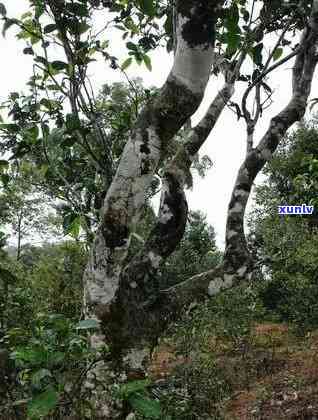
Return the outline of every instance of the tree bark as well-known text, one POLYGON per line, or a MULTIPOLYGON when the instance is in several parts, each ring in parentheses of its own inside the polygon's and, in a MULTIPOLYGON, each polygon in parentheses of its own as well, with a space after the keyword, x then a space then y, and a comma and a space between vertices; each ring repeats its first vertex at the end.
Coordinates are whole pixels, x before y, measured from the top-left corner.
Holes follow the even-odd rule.
POLYGON ((217 268, 195 276, 182 283, 163 292, 175 307, 180 308, 190 303, 194 296, 204 296, 206 291, 211 297, 224 290, 230 288, 242 282, 251 280, 253 273, 253 266, 251 257, 248 250, 244 230, 244 218, 246 207, 255 178, 265 165, 272 157, 277 148, 280 141, 292 125, 303 118, 305 113, 318 57, 316 52, 318 44, 318 1, 314 0, 308 26, 303 32, 300 43, 300 51, 296 57, 293 69, 293 87, 292 96, 287 106, 271 120, 269 127, 257 147, 251 149, 248 153, 239 170, 237 178, 233 188, 231 200, 229 204, 226 229, 226 245, 223 263, 217 268))
MULTIPOLYGON (((153 275, 161 258, 169 255, 183 235, 187 211, 187 206, 180 182, 173 174, 166 172, 164 179, 164 191, 158 223, 145 245, 143 252, 136 255, 124 270, 130 238, 145 203, 145 196, 153 176, 169 142, 200 105, 210 73, 214 58, 215 26, 219 11, 225 1, 217 0, 208 2, 191 0, 186 2, 178 0, 175 7, 177 21, 176 34, 178 40, 173 67, 157 98, 147 105, 138 118, 132 134, 125 147, 115 176, 106 196, 101 213, 101 220, 92 249, 90 258, 84 274, 84 316, 98 320, 101 327, 91 337, 91 346, 98 348, 106 343, 110 345, 114 357, 120 366, 119 371, 123 372, 124 365, 128 365, 127 369, 142 369, 143 363, 149 352, 149 342, 146 338, 140 315, 145 307, 151 307, 151 296, 156 287, 153 275), (165 240, 165 246, 159 242, 158 237, 165 240)), ((116 418, 106 392, 104 402, 99 403, 101 418, 116 418)), ((100 364, 93 374, 107 382, 107 367, 100 364)))

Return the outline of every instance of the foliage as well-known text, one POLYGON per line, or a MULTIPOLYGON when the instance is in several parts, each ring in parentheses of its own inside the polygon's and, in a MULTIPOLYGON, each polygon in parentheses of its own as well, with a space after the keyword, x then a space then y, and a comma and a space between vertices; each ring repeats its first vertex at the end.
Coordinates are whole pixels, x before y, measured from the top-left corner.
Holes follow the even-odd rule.
POLYGON ((39 193, 37 189, 28 182, 28 178, 23 176, 23 168, 18 171, 13 166, 9 173, 11 181, 6 187, 0 190, 0 224, 4 230, 10 233, 14 237, 17 244, 17 260, 21 257, 22 242, 29 240, 35 240, 36 236, 44 238, 43 236, 49 237, 52 231, 52 225, 49 219, 54 215, 49 206, 50 202, 49 198, 39 193))
MULTIPOLYGON (((29 117, 29 124, 35 124, 38 119, 48 118, 47 121, 54 121, 55 127, 50 128, 42 123, 42 136, 29 142, 27 150, 21 154, 17 151, 27 140, 22 129, 10 134, 6 126, 2 127, 5 134, 1 147, 1 152, 11 153, 11 160, 19 162, 18 167, 22 178, 43 195, 54 200, 59 199, 59 204, 54 203, 55 209, 63 219, 63 225, 64 233, 77 237, 81 227, 86 233, 87 239, 91 240, 90 236, 99 218, 99 211, 118 163, 119 158, 140 108, 152 96, 152 91, 143 87, 139 78, 130 82, 130 85, 119 83, 104 86, 94 106, 95 111, 100 125, 98 129, 86 120, 80 118, 73 113, 62 114, 62 110, 58 115, 48 113, 47 109, 43 109, 40 102, 30 116, 30 101, 35 100, 30 97, 16 93, 11 95, 7 103, 12 117, 18 126, 24 124, 29 117), (80 142, 77 138, 80 131, 80 142)), ((14 183, 8 166, 5 174, 8 178, 6 186, 9 187, 14 183)))
POLYGON ((203 304, 195 306, 187 312, 182 320, 175 325, 168 333, 167 340, 176 343, 176 353, 184 356, 184 363, 177 367, 175 371, 168 380, 167 391, 162 390, 162 402, 165 412, 173 418, 188 420, 194 418, 207 419, 212 418, 221 419, 221 408, 223 404, 231 394, 238 375, 245 380, 244 369, 252 370, 245 359, 247 352, 253 347, 253 327, 256 321, 264 318, 265 311, 257 295, 257 290, 253 288, 240 287, 239 289, 229 291, 203 304), (234 377, 222 362, 236 355, 237 370, 234 377), (221 355, 221 363, 219 359, 221 355))
POLYGON ((89 365, 93 365, 97 356, 89 346, 86 336, 82 329, 80 334, 76 329, 76 325, 64 316, 59 314, 38 313, 32 321, 28 331, 18 328, 9 329, 3 340, 10 351, 10 358, 13 364, 11 368, 11 376, 8 380, 7 387, 12 390, 10 394, 15 400, 9 400, 7 404, 15 407, 18 413, 26 413, 26 418, 36 420, 53 413, 61 418, 74 410, 79 417, 89 408, 85 403, 86 396, 82 395, 83 401, 79 397, 79 393, 84 392, 82 386, 89 365))
POLYGON ((82 243, 66 242, 59 245, 44 247, 42 256, 39 257, 35 264, 31 269, 28 276, 34 296, 34 303, 38 311, 58 313, 62 314, 69 318, 77 319, 80 317, 82 305, 82 277, 87 259, 87 254, 82 243))
POLYGON ((89 397, 81 393, 90 392, 82 387, 87 371, 94 366, 97 356, 89 345, 87 334, 94 326, 90 320, 78 322, 81 315, 82 287, 81 285, 82 273, 86 263, 86 252, 82 244, 75 242, 66 242, 59 244, 27 249, 23 256, 18 262, 8 255, 3 261, 0 273, 0 347, 8 352, 10 360, 6 366, 4 389, 4 397, 0 403, 1 411, 10 413, 11 418, 18 418, 22 415, 30 419, 38 419, 54 414, 62 418, 70 413, 74 413, 80 418, 91 408, 84 403, 89 397))
POLYGON ((116 391, 117 396, 122 400, 128 403, 131 408, 139 415, 144 419, 161 419, 162 414, 161 409, 160 403, 158 400, 151 398, 151 396, 148 388, 150 387, 152 381, 145 379, 147 380, 141 380, 131 381, 124 384, 119 387, 116 391))
POLYGON ((162 269, 162 280, 165 285, 170 286, 180 282, 196 274, 214 267, 221 261, 221 253, 217 250, 215 240, 215 233, 213 227, 209 225, 204 214, 199 211, 190 211, 184 236, 176 250, 166 261, 162 269))
POLYGON ((315 119, 310 123, 305 123, 287 137, 274 158, 266 170, 267 182, 258 187, 256 193, 256 208, 252 213, 250 221, 250 244, 258 259, 267 280, 263 283, 260 294, 266 307, 277 312, 283 320, 294 322, 298 329, 303 331, 317 327, 318 314, 315 302, 317 295, 317 263, 318 259, 317 248, 317 185, 315 181, 318 172, 315 163, 317 152, 317 129, 315 119), (315 206, 313 216, 278 216, 278 205, 295 205, 304 203, 315 206))

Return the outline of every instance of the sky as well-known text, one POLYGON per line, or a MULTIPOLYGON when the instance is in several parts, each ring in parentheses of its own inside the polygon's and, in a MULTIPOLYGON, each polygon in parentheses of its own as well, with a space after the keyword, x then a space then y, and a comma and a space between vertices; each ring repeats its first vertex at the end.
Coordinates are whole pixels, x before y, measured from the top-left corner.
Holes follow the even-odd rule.
MULTIPOLYGON (((202 148, 201 154, 206 154, 213 160, 213 166, 204 179, 195 176, 193 190, 187 192, 189 207, 193 210, 202 210, 207 216, 208 222, 213 225, 216 232, 217 244, 222 248, 224 244, 225 226, 227 209, 237 172, 244 158, 246 144, 245 125, 242 120, 238 122, 232 110, 225 109, 220 118, 215 128, 202 148)), ((0 36, 0 47, 2 55, 2 62, 0 68, 0 100, 5 99, 10 92, 25 90, 26 83, 32 72, 32 57, 21 54, 25 43, 14 39, 14 30, 9 29, 5 39, 0 36)), ((255 138, 256 142, 261 139, 272 117, 288 103, 291 91, 291 73, 292 61, 278 70, 269 80, 269 84, 274 90, 273 105, 265 111, 257 127, 255 138)), ((154 85, 158 87, 162 86, 168 75, 172 65, 173 57, 163 49, 159 49, 150 54, 153 69, 150 73, 144 66, 131 65, 127 72, 130 78, 135 77, 141 77, 147 86, 154 85)), ((103 61, 98 61, 91 66, 89 74, 96 93, 103 84, 122 80, 118 73, 114 71, 103 61)), ((204 100, 192 119, 192 124, 196 123, 202 118, 210 103, 222 85, 222 81, 212 77, 206 89, 204 100)), ((27 10, 28 1, 24 0, 2 0, 8 11, 8 16, 18 16, 27 10)), ((119 57, 121 63, 127 58, 127 54, 118 37, 111 36, 111 43, 115 55, 119 57)), ((239 82, 233 100, 239 102, 245 85, 239 82)), ((318 96, 318 81, 313 84, 312 97, 318 96)), ((95 21, 98 27, 102 27, 102 21, 95 21)), ((249 200, 249 208, 253 208, 253 200, 249 200)), ((260 180, 260 175, 256 182, 260 180)))

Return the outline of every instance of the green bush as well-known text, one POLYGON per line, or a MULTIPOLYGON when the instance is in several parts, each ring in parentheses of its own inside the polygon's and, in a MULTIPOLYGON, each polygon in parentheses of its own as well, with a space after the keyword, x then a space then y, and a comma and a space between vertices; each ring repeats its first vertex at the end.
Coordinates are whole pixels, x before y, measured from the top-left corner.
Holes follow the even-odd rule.
MULTIPOLYGON (((242 286, 223 293, 188 311, 183 320, 174 325, 172 331, 169 332, 169 339, 176 343, 176 352, 184 357, 186 362, 178 367, 169 382, 161 400, 165 413, 173 419, 188 420, 196 418, 205 419, 222 419, 222 405, 231 396, 234 384, 237 378, 233 376, 233 367, 227 369, 219 362, 218 357, 230 357, 235 356, 239 360, 243 360, 246 354, 246 349, 251 346, 253 326, 258 320, 264 318, 265 311, 258 297, 256 288, 242 286)), ((245 381, 244 366, 240 374, 245 381)))
POLYGON ((82 279, 87 259, 87 255, 83 245, 76 242, 66 242, 61 244, 47 247, 43 252, 33 266, 28 275, 34 297, 34 303, 38 311, 48 311, 63 314, 69 318, 79 318, 81 313, 83 288, 82 283, 82 279))
POLYGON ((304 333, 312 329, 318 328, 318 284, 309 279, 305 276, 298 273, 288 277, 283 273, 278 273, 272 280, 267 282, 260 288, 259 295, 265 307, 278 315, 281 321, 286 321, 292 323, 298 332, 304 333))
POLYGON ((89 400, 88 395, 83 395, 89 392, 82 387, 88 364, 96 359, 97 355, 90 347, 85 333, 90 327, 86 328, 74 322, 59 314, 47 314, 39 313, 32 321, 28 330, 18 328, 8 329, 3 341, 9 351, 9 355, 11 362, 11 376, 6 378, 7 384, 7 399, 0 403, 1 412, 8 412, 8 418, 20 418, 21 415, 30 420, 37 420, 54 414, 55 418, 62 418, 75 413, 80 418, 85 418, 83 413, 90 408, 84 402, 89 400))

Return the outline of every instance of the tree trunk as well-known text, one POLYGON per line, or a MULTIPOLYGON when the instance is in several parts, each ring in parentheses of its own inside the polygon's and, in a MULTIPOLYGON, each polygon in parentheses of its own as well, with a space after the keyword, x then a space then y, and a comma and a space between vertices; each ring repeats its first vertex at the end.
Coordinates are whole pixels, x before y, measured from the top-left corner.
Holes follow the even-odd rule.
MULTIPOLYGON (((148 335, 149 327, 156 320, 150 315, 144 327, 145 316, 141 316, 147 309, 147 315, 151 313, 152 298, 158 288, 154 279, 160 260, 170 254, 183 235, 187 211, 183 190, 177 177, 167 172, 165 176, 165 190, 157 225, 143 248, 125 268, 125 261, 132 233, 145 203, 145 196, 153 176, 169 142, 200 105, 209 76, 214 57, 215 27, 219 9, 225 1, 216 0, 209 2, 192 0, 188 2, 178 0, 175 5, 177 46, 173 67, 157 98, 150 102, 141 113, 130 138, 125 147, 115 176, 106 196, 101 215, 101 220, 92 249, 90 259, 84 274, 84 309, 86 318, 92 318, 99 321, 100 327, 91 338, 91 344, 95 349, 106 344, 110 345, 114 363, 111 369, 101 362, 92 374, 102 379, 102 383, 111 383, 118 380, 117 370, 120 376, 136 370, 142 372, 153 338, 148 335), (158 239, 165 238, 166 247, 158 239)), ((101 418, 116 418, 116 412, 106 389, 103 399, 99 395, 96 399, 101 418)))
POLYGON ((17 232, 18 236, 17 251, 17 258, 16 256, 17 261, 20 259, 21 255, 21 248, 22 230, 22 222, 23 216, 22 211, 21 211, 18 217, 18 221, 17 232))

